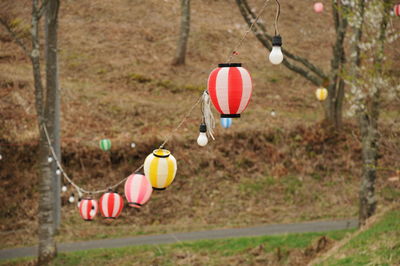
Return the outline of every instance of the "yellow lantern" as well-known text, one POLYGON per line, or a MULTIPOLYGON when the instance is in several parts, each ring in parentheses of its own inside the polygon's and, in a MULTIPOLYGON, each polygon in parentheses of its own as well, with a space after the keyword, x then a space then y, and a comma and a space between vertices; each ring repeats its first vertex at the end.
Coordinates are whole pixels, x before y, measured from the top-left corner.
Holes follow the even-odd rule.
POLYGON ((327 89, 323 88, 318 88, 315 92, 315 94, 317 98, 319 101, 323 101, 327 98, 328 94, 328 93, 327 89))
POLYGON ((163 190, 167 188, 173 181, 175 177, 177 169, 177 165, 176 160, 168 150, 164 149, 156 149, 151 154, 146 157, 144 164, 144 169, 145 175, 148 179, 155 190, 163 190))

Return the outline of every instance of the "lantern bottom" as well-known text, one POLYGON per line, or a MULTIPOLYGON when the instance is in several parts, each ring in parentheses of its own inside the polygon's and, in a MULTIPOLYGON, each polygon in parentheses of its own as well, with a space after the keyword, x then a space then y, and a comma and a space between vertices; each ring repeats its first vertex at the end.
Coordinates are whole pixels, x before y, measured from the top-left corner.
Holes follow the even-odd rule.
POLYGON ((93 221, 93 219, 83 219, 86 221, 93 221))
POLYGON ((165 190, 167 188, 163 188, 151 187, 155 190, 165 190))
POLYGON ((113 220, 117 218, 115 217, 104 217, 104 219, 109 220, 113 220))
POLYGON ((129 206, 137 208, 141 208, 142 204, 140 204, 136 202, 129 202, 129 204, 128 202, 129 206))
POLYGON ((239 114, 221 114, 221 118, 239 118, 242 116, 239 114))

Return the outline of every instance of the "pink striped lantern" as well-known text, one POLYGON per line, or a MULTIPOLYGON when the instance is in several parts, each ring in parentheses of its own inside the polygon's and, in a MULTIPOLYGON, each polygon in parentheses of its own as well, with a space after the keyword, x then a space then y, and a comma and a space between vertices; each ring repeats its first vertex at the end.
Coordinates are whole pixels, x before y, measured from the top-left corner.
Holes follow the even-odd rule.
POLYGON ((396 4, 394 7, 394 13, 396 16, 400 16, 400 4, 396 4))
POLYGON ((125 195, 128 201, 129 206, 139 208, 146 203, 149 199, 151 195, 153 190, 151 185, 147 178, 143 175, 139 173, 136 173, 129 176, 125 184, 125 195))
POLYGON ((231 63, 229 64, 219 64, 217 68, 212 71, 208 80, 208 91, 212 102, 214 106, 221 115, 222 118, 238 118, 240 115, 246 108, 250 100, 252 93, 252 80, 248 71, 242 67, 240 63, 231 63))
POLYGON ((109 219, 116 219, 120 214, 123 208, 123 198, 117 193, 110 191, 106 193, 100 198, 99 204, 100 212, 104 218, 109 219))
POLYGON ((86 221, 92 221, 96 215, 98 210, 98 205, 97 201, 93 199, 89 199, 85 198, 86 199, 82 199, 79 204, 79 208, 81 217, 86 221))

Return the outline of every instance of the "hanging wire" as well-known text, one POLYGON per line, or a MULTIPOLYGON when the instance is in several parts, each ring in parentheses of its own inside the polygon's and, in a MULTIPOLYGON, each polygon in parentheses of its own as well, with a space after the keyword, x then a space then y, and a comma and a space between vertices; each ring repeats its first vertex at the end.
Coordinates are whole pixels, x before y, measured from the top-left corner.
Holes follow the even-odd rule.
MULTIPOLYGON (((77 191, 80 196, 82 193, 89 194, 98 194, 108 192, 110 188, 114 189, 126 181, 128 177, 123 179, 117 183, 111 186, 107 186, 107 189, 95 190, 93 191, 84 189, 77 185, 67 174, 64 170, 55 152, 50 139, 46 126, 42 125, 49 147, 52 157, 55 161, 59 170, 60 170, 63 176, 77 191)), ((197 101, 188 112, 181 121, 176 128, 175 127, 160 146, 159 149, 162 149, 165 145, 170 139, 175 131, 179 129, 184 123, 198 104, 202 101, 203 93, 197 101)), ((142 169, 144 165, 139 166, 134 172, 138 172, 142 169)))
POLYGON ((261 8, 260 12, 251 25, 247 31, 245 32, 240 40, 229 55, 228 58, 227 63, 230 63, 234 55, 237 55, 239 50, 243 44, 244 41, 247 36, 257 22, 259 18, 263 13, 267 5, 270 0, 266 0, 264 3, 263 7, 261 8))
POLYGON ((276 15, 274 24, 275 30, 275 36, 281 35, 279 33, 279 27, 278 22, 279 24, 280 10, 280 4, 279 0, 275 0, 277 5, 276 15))
MULTIPOLYGON (((109 186, 105 189, 92 191, 84 189, 78 186, 67 174, 64 170, 52 146, 51 142, 46 126, 42 125, 44 131, 46 136, 50 151, 56 163, 58 168, 61 172, 64 178, 77 190, 78 194, 81 198, 82 193, 89 194, 98 194, 107 192, 110 188, 113 189, 117 187, 126 181, 128 177, 123 179, 117 183, 111 186, 109 186)), ((229 56, 227 62, 230 63, 234 55, 237 55, 239 50, 243 44, 247 36, 257 22, 260 17, 263 13, 267 5, 270 0, 265 0, 264 4, 259 13, 249 28, 244 34, 229 56)), ((175 132, 181 127, 191 114, 197 105, 202 102, 203 96, 204 91, 202 94, 181 121, 170 133, 165 139, 159 147, 159 149, 164 148, 165 144, 169 141, 175 132)), ((280 14, 280 4, 278 0, 275 0, 277 4, 277 12, 275 20, 275 33, 279 35, 278 26, 278 22, 280 14)), ((134 172, 138 172, 142 169, 144 165, 139 166, 134 172)), ((202 108, 203 119, 208 120, 203 116, 205 116, 204 109, 204 102, 202 108)))

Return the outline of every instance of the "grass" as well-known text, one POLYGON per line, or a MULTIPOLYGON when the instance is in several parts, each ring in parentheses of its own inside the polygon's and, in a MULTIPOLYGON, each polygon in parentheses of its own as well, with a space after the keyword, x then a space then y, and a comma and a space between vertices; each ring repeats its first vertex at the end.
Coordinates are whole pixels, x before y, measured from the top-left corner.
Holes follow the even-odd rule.
POLYGON ((321 265, 353 265, 351 266, 360 265, 400 265, 400 210, 396 210, 385 215, 383 219, 367 230, 351 240, 334 255, 321 265))
MULTIPOLYGON (((277 249, 288 251, 296 249, 304 249, 308 247, 316 240, 324 236, 334 240, 341 240, 350 230, 342 230, 323 233, 313 233, 295 234, 276 236, 249 237, 215 240, 205 240, 190 242, 184 242, 177 244, 155 245, 148 245, 108 249, 100 249, 59 254, 53 265, 107 265, 111 264, 128 265, 148 265, 152 264, 163 265, 190 264, 196 263, 212 265, 218 265, 236 258, 238 255, 249 262, 254 261, 260 256, 275 253, 277 249)), ((31 259, 20 259, 16 260, 7 261, 8 264, 13 265, 31 262, 31 259)))

